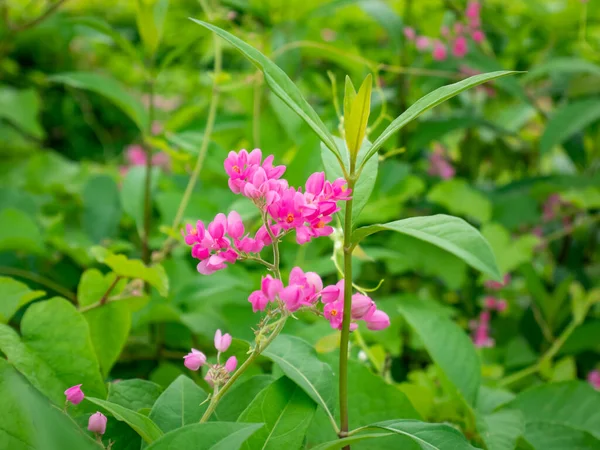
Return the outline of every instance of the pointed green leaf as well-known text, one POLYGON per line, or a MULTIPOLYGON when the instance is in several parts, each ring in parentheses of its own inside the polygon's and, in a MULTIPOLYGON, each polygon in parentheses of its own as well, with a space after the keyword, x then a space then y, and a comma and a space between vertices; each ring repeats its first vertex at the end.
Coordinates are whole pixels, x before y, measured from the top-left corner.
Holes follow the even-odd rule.
POLYGON ((237 49, 257 67, 263 72, 267 84, 279 98, 280 98, 309 125, 331 151, 340 156, 331 134, 320 118, 314 110, 304 98, 299 90, 282 69, 260 52, 233 35, 211 24, 195 19, 190 20, 214 32, 227 41, 237 49))
POLYGON ((332 412, 335 407, 334 400, 333 371, 329 365, 319 360, 313 347, 305 341, 297 337, 282 334, 277 337, 263 354, 277 364, 285 374, 297 384, 320 406, 324 409, 333 422, 332 412))
POLYGON ((207 399, 207 395, 193 380, 181 374, 176 380, 172 382, 166 390, 162 393, 153 406, 149 416, 165 433, 190 424, 198 423, 208 404, 200 405, 207 399))
POLYGON ((163 437, 147 447, 147 450, 239 450, 242 445, 254 432, 262 427, 262 424, 253 424, 222 422, 209 422, 207 423, 199 423, 182 427, 165 434, 163 437))
POLYGON ((138 29, 145 47, 147 54, 151 56, 156 53, 162 37, 164 23, 169 4, 169 0, 136 0, 137 12, 136 18, 138 29))
POLYGON ((117 420, 125 422, 140 435, 145 442, 150 444, 160 438, 164 435, 160 429, 152 420, 145 416, 132 410, 115 403, 100 399, 86 396, 85 399, 101 407, 114 416, 117 420))
POLYGON ((47 78, 50 81, 64 84, 75 88, 89 90, 97 93, 105 97, 113 103, 132 119, 141 131, 147 130, 149 121, 147 112, 141 102, 131 96, 121 84, 112 78, 107 77, 96 73, 85 72, 58 73, 47 78))
MULTIPOLYGON (((371 158, 365 165, 352 193, 353 203, 352 218, 353 224, 355 224, 362 210, 366 206, 374 188, 377 179, 379 162, 378 158, 371 158)), ((336 158, 321 144, 321 156, 326 175, 328 180, 333 181, 339 178, 344 178, 343 173, 336 158)), ((349 159, 349 154, 344 140, 334 136, 334 140, 338 146, 346 169, 349 173, 350 168, 349 159)), ((371 145, 368 140, 364 140, 357 157, 358 162, 363 160, 371 145)), ((345 209, 345 202, 340 202, 342 222, 345 209)))
POLYGON ((372 225, 359 228, 353 233, 352 239, 353 243, 358 244, 366 237, 379 231, 390 230, 424 241, 443 249, 460 258, 472 267, 490 276, 498 281, 502 278, 493 252, 489 244, 475 228, 462 219, 450 216, 438 214, 437 215, 409 218, 383 224, 372 225))
MULTIPOLYGON (((370 113, 372 82, 372 77, 370 73, 363 82, 357 94, 353 96, 352 100, 345 98, 344 103, 345 108, 344 115, 345 140, 352 159, 355 158, 364 141, 367 126, 370 113), (346 103, 351 101, 351 105, 346 113, 346 103)), ((346 87, 349 87, 347 82, 346 87)))
POLYGON ((79 25, 91 28, 107 36, 125 52, 132 62, 140 60, 140 55, 136 49, 129 40, 125 38, 107 22, 97 17, 69 17, 67 21, 76 25, 79 25))
POLYGON ((372 147, 367 155, 367 159, 371 158, 383 145, 391 136, 410 122, 425 112, 466 90, 492 80, 512 74, 519 73, 514 71, 498 71, 496 72, 486 73, 473 76, 461 81, 439 88, 423 97, 412 105, 389 125, 373 143, 372 147))
POLYGON ((252 450, 256 449, 263 450, 293 449, 301 447, 306 433, 315 412, 316 404, 298 385, 286 377, 282 377, 260 392, 254 400, 240 416, 238 421, 244 423, 264 423, 263 427, 255 433, 244 443, 243 448, 247 450, 252 450))
POLYGON ((448 379, 457 389, 469 405, 475 405, 481 381, 481 370, 479 358, 472 342, 468 335, 457 325, 447 317, 439 313, 438 309, 432 308, 417 298, 404 298, 398 305, 400 311, 410 325, 415 331, 423 342, 432 359, 440 368, 448 379))
POLYGON ((350 117, 351 113, 352 106, 354 102, 356 95, 356 91, 352 82, 348 74, 345 79, 344 107, 343 111, 344 117, 350 117))

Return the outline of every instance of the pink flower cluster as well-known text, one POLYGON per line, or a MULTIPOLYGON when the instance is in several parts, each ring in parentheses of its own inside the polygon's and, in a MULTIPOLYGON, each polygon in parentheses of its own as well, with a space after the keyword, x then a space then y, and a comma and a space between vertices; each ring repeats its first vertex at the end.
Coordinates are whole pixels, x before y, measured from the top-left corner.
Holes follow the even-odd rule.
POLYGON ((433 151, 429 156, 429 164, 428 173, 433 176, 437 176, 443 179, 450 179, 454 177, 455 173, 455 169, 449 161, 446 152, 445 148, 440 144, 436 144, 433 151))
MULTIPOLYGON (((130 167, 139 166, 146 166, 146 153, 141 145, 137 144, 133 144, 128 146, 125 150, 127 165, 121 166, 120 171, 121 175, 125 175, 128 171, 130 167)), ((159 152, 152 155, 152 165, 166 171, 170 170, 170 157, 165 153, 159 152)))
MULTIPOLYGON (((217 351, 217 364, 209 365, 209 369, 204 379, 212 386, 219 384, 227 380, 231 372, 235 371, 237 364, 237 359, 234 355, 228 358, 224 365, 219 364, 220 355, 228 350, 232 342, 232 338, 230 334, 222 334, 221 330, 217 330, 214 339, 214 344, 217 351)), ((205 354, 198 350, 192 348, 190 353, 183 357, 185 366, 190 370, 197 371, 201 367, 206 364, 207 360, 205 354)))
MULTIPOLYGON (((316 307, 319 298, 324 306, 323 315, 330 323, 333 329, 341 329, 342 325, 344 304, 344 281, 342 280, 335 285, 331 285, 324 288, 321 278, 314 272, 304 272, 298 267, 294 267, 290 273, 288 286, 284 286, 282 282, 268 275, 262 279, 261 289, 253 292, 249 297, 249 301, 252 305, 254 312, 264 310, 270 302, 281 302, 289 312, 294 312, 303 307, 316 307)), ((357 293, 352 296, 351 316, 352 320, 350 331, 355 330, 358 326, 355 321, 364 320, 369 330, 380 330, 390 326, 389 316, 384 312, 377 309, 374 301, 367 296, 357 293)))
POLYGON ((312 238, 330 235, 334 229, 327 225, 332 219, 333 214, 340 210, 336 202, 349 200, 350 191, 346 187, 346 181, 342 178, 336 180, 332 183, 326 180, 323 172, 314 173, 307 179, 304 193, 301 188, 289 187, 288 182, 281 178, 285 170, 285 166, 273 166, 273 155, 268 156, 263 162, 261 149, 255 149, 249 153, 244 149, 238 153, 230 152, 224 163, 225 169, 229 177, 228 185, 234 193, 243 195, 253 201, 257 207, 268 216, 270 230, 277 236, 295 229, 298 244, 308 243, 312 238))
MULTIPOLYGON (((501 313, 507 310, 508 304, 506 300, 497 297, 493 295, 487 295, 483 301, 483 310, 480 314, 479 319, 471 321, 470 327, 473 331, 472 339, 476 347, 493 347, 495 344, 494 339, 489 336, 490 328, 491 313, 494 311, 501 313)), ((508 285, 511 279, 510 274, 506 274, 501 282, 489 280, 484 283, 485 288, 492 291, 499 291, 508 285)))
POLYGON ((489 310, 484 310, 480 313, 479 320, 472 321, 470 325, 473 330, 473 334, 472 338, 475 346, 479 348, 488 347, 493 347, 495 343, 494 339, 490 337, 489 333, 490 331, 490 326, 491 314, 489 310))
POLYGON ((414 42, 416 49, 421 52, 431 50, 432 57, 438 61, 446 60, 448 56, 448 46, 452 49, 453 56, 457 58, 463 58, 468 52, 468 44, 467 35, 476 43, 481 43, 485 39, 485 35, 481 28, 481 22, 480 15, 481 5, 479 1, 470 1, 465 12, 466 22, 456 22, 451 30, 448 26, 444 26, 440 29, 440 38, 434 38, 418 35, 414 29, 410 27, 405 27, 403 31, 406 38, 410 41, 414 42))
POLYGON ((197 269, 201 274, 208 275, 225 268, 227 263, 232 264, 241 258, 253 253, 259 253, 265 245, 271 244, 271 240, 264 226, 259 229, 253 238, 246 234, 243 222, 238 212, 232 211, 227 216, 221 213, 217 214, 212 222, 206 227, 200 219, 195 226, 188 224, 183 234, 186 245, 192 246, 191 256, 200 260, 197 269))
POLYGON ((492 280, 485 281, 484 286, 488 289, 494 291, 500 290, 501 289, 507 286, 510 283, 511 277, 508 273, 504 275, 503 280, 504 281, 500 282, 492 280))

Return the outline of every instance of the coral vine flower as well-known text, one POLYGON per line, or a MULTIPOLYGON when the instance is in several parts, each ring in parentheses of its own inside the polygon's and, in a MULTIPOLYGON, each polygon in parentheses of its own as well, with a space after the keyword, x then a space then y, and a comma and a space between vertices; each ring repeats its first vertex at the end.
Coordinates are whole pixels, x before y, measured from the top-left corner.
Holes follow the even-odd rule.
POLYGON ((594 370, 588 373, 587 379, 589 383, 593 387, 597 390, 600 390, 600 371, 598 370, 594 370))
POLYGON ((85 396, 81 388, 82 384, 78 384, 67 389, 64 393, 66 397, 66 401, 71 403, 74 405, 81 403, 85 396))
POLYGON ((206 356, 201 352, 197 350, 192 348, 190 353, 184 356, 184 364, 189 370, 196 371, 202 366, 206 363, 206 356))
POLYGON ((237 358, 234 356, 230 356, 232 357, 228 358, 224 366, 227 371, 231 373, 231 372, 235 371, 235 370, 237 366, 237 358))
POLYGON ((96 412, 96 413, 90 416, 88 423, 88 430, 102 435, 106 432, 107 417, 100 412, 96 412))
POLYGON ((445 45, 439 41, 435 41, 434 46, 432 53, 433 58, 437 61, 442 61, 446 59, 447 55, 447 50, 445 45))
POLYGON ((232 338, 230 334, 223 334, 219 328, 215 333, 214 342, 215 348, 220 352, 226 352, 232 342, 232 338))

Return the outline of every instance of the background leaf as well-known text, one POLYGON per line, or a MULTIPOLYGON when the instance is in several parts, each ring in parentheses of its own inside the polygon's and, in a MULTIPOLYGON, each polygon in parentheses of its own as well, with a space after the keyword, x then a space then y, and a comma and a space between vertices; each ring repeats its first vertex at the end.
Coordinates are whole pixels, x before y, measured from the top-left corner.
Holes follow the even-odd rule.
POLYGON ((218 422, 210 422, 208 423, 199 423, 183 427, 170 432, 154 443, 146 448, 149 450, 185 450, 189 449, 200 450, 236 450, 240 449, 244 441, 263 425, 261 424, 253 424, 218 422))
POLYGON ((11 278, 7 277, 0 277, 0 323, 6 323, 11 319, 18 309, 26 305, 32 301, 45 295, 44 291, 30 289, 27 285, 11 278))

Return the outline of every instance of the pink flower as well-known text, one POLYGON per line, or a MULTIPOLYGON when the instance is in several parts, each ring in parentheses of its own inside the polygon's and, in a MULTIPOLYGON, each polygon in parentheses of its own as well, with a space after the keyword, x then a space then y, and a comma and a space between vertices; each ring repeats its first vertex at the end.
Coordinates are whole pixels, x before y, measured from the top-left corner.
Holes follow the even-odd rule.
POLYGON ((344 287, 344 280, 340 280, 336 285, 331 285, 324 288, 321 292, 321 301, 326 304, 339 300, 343 297, 344 287))
POLYGON ((441 36, 446 38, 450 35, 450 31, 448 27, 448 26, 443 25, 440 29, 440 34, 441 36))
POLYGON ((222 335, 222 333, 220 329, 218 329, 215 334, 214 341, 215 348, 220 352, 226 352, 230 345, 232 341, 232 338, 230 334, 226 334, 222 335))
POLYGON ((480 5, 479 1, 470 1, 465 12, 466 17, 470 19, 475 19, 479 18, 481 5, 480 5))
POLYGON ((365 319, 367 318, 371 319, 373 314, 376 312, 376 308, 375 304, 371 298, 365 295, 357 293, 352 296, 351 311, 351 315, 352 319, 356 320, 365 319))
POLYGON ((135 166, 144 166, 146 163, 146 154, 142 146, 138 144, 127 146, 126 151, 126 157, 130 165, 135 166))
POLYGON ((464 26, 462 23, 458 22, 454 24, 454 33, 459 36, 464 33, 464 26))
POLYGON ((227 233, 235 239, 239 239, 244 233, 244 227, 243 222, 240 215, 235 211, 231 211, 227 217, 227 233))
POLYGON ((437 145, 433 153, 430 154, 429 159, 429 168, 428 173, 433 176, 438 176, 444 179, 450 179, 454 177, 455 171, 453 167, 447 160, 445 156, 445 151, 443 147, 439 145, 437 145))
POLYGON ((436 40, 434 44, 433 50, 432 53, 433 58, 437 61, 442 61, 446 59, 447 55, 447 51, 446 46, 439 41, 436 40))
POLYGON ((100 413, 101 412, 97 412, 90 416, 88 423, 88 430, 90 431, 102 435, 106 432, 107 417, 100 413))
POLYGON ((367 328, 374 331, 381 330, 386 328, 390 326, 390 320, 388 315, 384 312, 380 310, 375 310, 370 317, 366 319, 367 328))
POLYGON ((500 312, 504 312, 507 309, 508 305, 506 300, 502 299, 498 299, 496 302, 496 311, 500 312))
POLYGON ((484 285, 487 289, 494 290, 499 290, 505 287, 509 283, 511 278, 509 274, 505 274, 502 282, 499 282, 492 280, 485 281, 484 285))
POLYGON ((468 48, 467 43, 467 39, 463 36, 458 36, 455 40, 453 44, 453 55, 458 58, 462 58, 467 54, 468 48))
POLYGON ((78 404, 83 400, 85 395, 81 389, 82 384, 78 384, 67 389, 64 393, 66 397, 66 401, 72 403, 73 405, 77 405, 78 404))
POLYGON ((543 213, 542 217, 543 221, 547 222, 553 220, 556 216, 559 210, 562 203, 562 200, 559 194, 551 194, 546 200, 543 206, 543 213))
POLYGON ((206 356, 201 352, 197 350, 192 348, 190 353, 183 357, 184 361, 184 365, 189 369, 193 371, 196 371, 202 366, 206 363, 206 356))
POLYGON ((269 301, 273 301, 279 293, 283 288, 281 280, 273 278, 270 274, 262 278, 261 285, 261 290, 264 295, 269 301))
POLYGON ((250 294, 248 299, 252 306, 253 312, 262 311, 265 309, 269 301, 265 295, 260 291, 255 291, 250 294))
POLYGON ((284 288, 283 288, 279 295, 279 296, 286 306, 289 311, 294 312, 302 307, 302 288, 297 285, 290 285, 284 288))
POLYGON ((486 347, 493 347, 495 343, 493 339, 489 336, 489 332, 490 312, 485 310, 480 313, 479 321, 475 325, 475 331, 473 337, 473 341, 475 346, 479 348, 486 347))
POLYGON ((484 301, 484 307, 488 309, 492 309, 492 310, 496 308, 496 299, 493 297, 486 297, 484 301))
POLYGON ((236 369, 237 365, 237 358, 234 356, 230 356, 232 357, 228 358, 225 364, 225 369, 229 372, 231 373, 232 372, 236 369))
POLYGON ((428 37, 424 36, 417 36, 415 40, 415 45, 418 50, 421 51, 427 50, 430 46, 430 40, 428 37))
POLYGON ((589 371, 587 378, 588 381, 595 389, 600 390, 600 371, 598 370, 594 370, 590 372, 589 371))
POLYGON ((337 329, 341 329, 343 320, 343 299, 329 303, 325 304, 324 311, 324 316, 330 323, 332 328, 337 329))
POLYGON ((411 40, 415 40, 416 36, 416 32, 415 32, 414 28, 410 27, 404 27, 403 32, 406 39, 411 40))
POLYGON ((483 42, 485 38, 485 34, 480 30, 474 30, 472 33, 471 37, 475 42, 479 43, 483 42))

